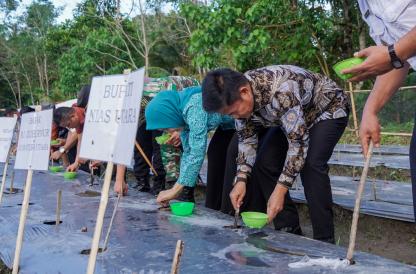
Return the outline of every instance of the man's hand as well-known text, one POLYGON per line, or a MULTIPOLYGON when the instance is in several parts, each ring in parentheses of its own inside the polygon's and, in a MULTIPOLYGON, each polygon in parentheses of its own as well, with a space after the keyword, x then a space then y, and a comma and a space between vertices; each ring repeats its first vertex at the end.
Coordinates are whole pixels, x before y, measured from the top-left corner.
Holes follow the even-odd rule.
POLYGON ((283 210, 284 206, 284 202, 286 193, 287 193, 288 189, 280 184, 277 184, 275 188, 268 201, 267 208, 268 222, 272 222, 276 215, 283 210))
POLYGON ((366 58, 366 60, 361 64, 354 67, 350 69, 346 69, 341 72, 344 74, 350 73, 354 76, 348 81, 355 82, 362 81, 370 78, 376 76, 389 72, 393 69, 391 62, 390 57, 387 46, 372 46, 358 52, 354 54, 355 57, 366 58))
POLYGON ((239 209, 243 202, 246 192, 246 183, 241 181, 238 181, 234 186, 229 196, 230 196, 231 202, 235 210, 239 209))
POLYGON ((97 169, 101 163, 102 162, 97 160, 93 160, 89 162, 89 167, 91 171, 91 169, 93 170, 97 169))
POLYGON ((168 206, 169 201, 174 199, 178 197, 182 190, 184 186, 177 183, 175 183, 175 184, 171 189, 163 191, 161 191, 157 197, 157 203, 161 204, 163 206, 168 206))
POLYGON ((380 136, 381 128, 376 114, 373 114, 368 112, 364 112, 363 115, 359 131, 359 135, 361 144, 363 151, 364 156, 365 158, 367 154, 370 141, 373 141, 375 147, 379 147, 380 145, 380 136))
POLYGON ((117 194, 121 194, 120 193, 124 196, 127 195, 128 190, 128 186, 124 180, 119 180, 121 181, 116 181, 114 185, 114 192, 116 192, 117 194))
POLYGON ((57 161, 55 160, 59 160, 61 158, 62 154, 59 150, 56 151, 51 154, 51 159, 57 161))
POLYGON ((170 133, 170 137, 167 141, 166 144, 172 145, 176 147, 179 147, 181 144, 180 136, 180 132, 178 131, 174 131, 170 133))
POLYGON ((71 172, 77 171, 77 170, 79 166, 79 165, 78 161, 75 161, 75 162, 67 167, 66 171, 71 172))

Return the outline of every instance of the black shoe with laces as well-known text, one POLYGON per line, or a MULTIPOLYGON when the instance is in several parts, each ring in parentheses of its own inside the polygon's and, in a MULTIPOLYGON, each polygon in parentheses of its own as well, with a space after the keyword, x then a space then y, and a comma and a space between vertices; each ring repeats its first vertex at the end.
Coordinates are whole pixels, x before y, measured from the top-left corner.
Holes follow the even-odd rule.
POLYGON ((137 180, 137 185, 133 187, 136 188, 138 191, 143 192, 149 192, 150 190, 149 178, 147 177, 145 178, 141 178, 137 180))

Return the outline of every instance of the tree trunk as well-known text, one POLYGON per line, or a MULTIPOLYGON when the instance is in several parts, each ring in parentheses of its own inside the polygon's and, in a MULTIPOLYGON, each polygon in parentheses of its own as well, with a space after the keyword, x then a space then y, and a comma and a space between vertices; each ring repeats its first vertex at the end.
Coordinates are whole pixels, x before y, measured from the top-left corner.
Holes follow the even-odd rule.
POLYGON ((39 82, 40 88, 43 90, 45 90, 45 88, 43 84, 42 67, 39 63, 38 57, 36 56, 35 55, 35 59, 36 67, 38 72, 39 82))
POLYGON ((140 10, 141 26, 142 33, 143 37, 144 55, 145 63, 145 74, 147 78, 148 76, 148 70, 150 66, 149 61, 149 46, 147 42, 147 36, 145 26, 145 15, 142 6, 141 1, 138 1, 140 10))
POLYGON ((17 94, 18 102, 21 109, 22 106, 22 101, 21 94, 20 81, 18 77, 18 75, 16 71, 14 71, 15 80, 16 82, 17 94))
POLYGON ((46 92, 46 94, 49 98, 49 83, 48 72, 47 61, 47 57, 45 53, 44 55, 44 74, 43 74, 44 76, 46 92))
POLYGON ((344 0, 342 1, 343 11, 344 33, 343 46, 346 57, 354 55, 353 54, 353 47, 352 43, 353 39, 353 32, 351 24, 351 12, 350 10, 351 6, 348 0, 344 0))

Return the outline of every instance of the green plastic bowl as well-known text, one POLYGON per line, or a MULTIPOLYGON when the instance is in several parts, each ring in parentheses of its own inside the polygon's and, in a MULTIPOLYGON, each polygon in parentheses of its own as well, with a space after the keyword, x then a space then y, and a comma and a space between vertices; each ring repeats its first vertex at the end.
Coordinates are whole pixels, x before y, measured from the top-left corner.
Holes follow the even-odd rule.
POLYGON ((173 214, 179 216, 187 216, 192 215, 194 207, 195 204, 191 202, 175 202, 170 204, 170 207, 173 214))
POLYGON ((160 145, 162 145, 166 143, 169 139, 170 138, 170 134, 169 133, 165 133, 165 134, 159 136, 155 138, 156 142, 160 145))
POLYGON ((55 140, 57 139, 53 140, 49 143, 52 145, 58 145, 60 143, 59 140, 55 140))
POLYGON ((72 172, 66 171, 64 174, 64 178, 67 179, 75 179, 77 175, 77 172, 72 172))
POLYGON ((352 58, 346 59, 335 64, 333 67, 334 70, 339 77, 344 80, 347 80, 352 77, 352 74, 342 74, 341 72, 342 70, 351 68, 356 66, 364 62, 365 59, 364 58, 360 58, 354 57, 352 58))
POLYGON ((245 225, 251 228, 261 228, 265 226, 267 224, 268 218, 267 214, 260 212, 244 212, 242 213, 241 214, 242 218, 245 225))
POLYGON ((54 173, 59 172, 63 170, 63 167, 61 166, 50 166, 49 169, 51 172, 56 172, 54 173))

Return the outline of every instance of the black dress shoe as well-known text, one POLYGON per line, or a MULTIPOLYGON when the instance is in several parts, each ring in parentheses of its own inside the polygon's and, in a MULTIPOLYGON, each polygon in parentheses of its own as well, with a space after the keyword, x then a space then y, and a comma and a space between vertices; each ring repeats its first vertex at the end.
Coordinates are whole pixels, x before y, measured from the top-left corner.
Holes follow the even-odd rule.
POLYGON ((277 229, 276 230, 285 232, 297 235, 303 236, 303 234, 300 226, 296 226, 294 227, 284 227, 277 229))
POLYGON ((194 192, 194 187, 188 187, 186 185, 182 191, 181 195, 179 196, 178 200, 186 202, 191 202, 195 203, 194 192))

